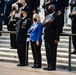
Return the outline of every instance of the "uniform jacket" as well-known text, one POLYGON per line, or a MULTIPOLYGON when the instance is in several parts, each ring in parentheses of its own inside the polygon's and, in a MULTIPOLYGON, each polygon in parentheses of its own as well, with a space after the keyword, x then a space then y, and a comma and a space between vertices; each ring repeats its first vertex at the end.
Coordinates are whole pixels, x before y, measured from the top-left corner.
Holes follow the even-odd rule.
MULTIPOLYGON (((41 23, 37 23, 36 27, 32 30, 30 30, 29 28, 28 33, 30 33, 30 40, 33 42, 39 41, 42 42, 42 30, 41 23)), ((34 24, 32 24, 30 28, 34 26, 34 24)))
POLYGON ((18 41, 22 42, 26 41, 27 35, 27 31, 29 27, 28 22, 29 24, 27 17, 23 19, 22 18, 18 20, 16 24, 17 26, 16 41, 18 41))

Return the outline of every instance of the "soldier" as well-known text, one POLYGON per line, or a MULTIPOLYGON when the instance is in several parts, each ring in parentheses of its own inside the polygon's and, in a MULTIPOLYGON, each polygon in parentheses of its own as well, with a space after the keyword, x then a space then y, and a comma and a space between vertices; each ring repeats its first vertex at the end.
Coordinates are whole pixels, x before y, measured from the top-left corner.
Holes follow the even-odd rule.
POLYGON ((19 64, 16 66, 25 66, 26 64, 26 56, 25 58, 26 54, 26 45, 27 31, 29 27, 30 27, 28 23, 29 23, 28 20, 27 16, 28 12, 27 14, 28 11, 23 9, 23 11, 22 9, 20 15, 21 17, 16 24, 17 26, 17 32, 16 36, 17 46, 17 51, 19 60, 19 64))
MULTIPOLYGON (((9 16, 10 19, 8 24, 10 32, 11 31, 16 31, 16 23, 18 20, 19 19, 18 6, 17 4, 13 4, 12 6, 12 10, 9 16)), ((10 48, 13 49, 11 48, 15 49, 16 47, 16 34, 10 34, 10 40, 11 44, 10 42, 11 46, 10 48)))

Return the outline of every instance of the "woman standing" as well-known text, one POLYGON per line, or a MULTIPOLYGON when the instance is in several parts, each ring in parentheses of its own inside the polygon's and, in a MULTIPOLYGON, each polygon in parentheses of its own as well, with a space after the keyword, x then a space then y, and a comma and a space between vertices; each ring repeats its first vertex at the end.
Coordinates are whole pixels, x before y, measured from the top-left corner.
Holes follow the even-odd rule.
POLYGON ((31 67, 34 68, 41 68, 41 49, 42 35, 42 29, 39 15, 38 14, 34 14, 33 17, 33 23, 28 31, 29 34, 30 32, 30 38, 32 51, 34 60, 34 66, 31 67))

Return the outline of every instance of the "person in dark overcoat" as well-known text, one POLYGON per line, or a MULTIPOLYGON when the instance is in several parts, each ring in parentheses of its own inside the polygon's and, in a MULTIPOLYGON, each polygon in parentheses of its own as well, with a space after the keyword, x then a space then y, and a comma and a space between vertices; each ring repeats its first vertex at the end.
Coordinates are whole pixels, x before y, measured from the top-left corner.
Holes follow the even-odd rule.
POLYGON ((29 23, 27 16, 28 12, 27 14, 27 10, 23 10, 25 9, 21 10, 23 12, 20 13, 21 17, 17 22, 16 24, 17 26, 17 31, 16 35, 17 47, 17 51, 19 60, 19 64, 16 66, 25 66, 26 64, 26 56, 25 58, 26 54, 26 45, 27 31, 29 27, 30 27, 28 23, 29 23))
POLYGON ((28 3, 27 4, 31 10, 30 11, 32 15, 31 17, 32 18, 34 13, 35 15, 37 13, 37 9, 40 5, 40 0, 24 0, 28 3))
MULTIPOLYGON (((2 31, 2 30, 3 22, 2 24, 4 13, 4 8, 5 4, 4 0, 0 0, 0 31, 2 31)), ((3 33, 0 33, 0 37, 2 34, 3 33)))
POLYGON ((56 70, 56 59, 57 51, 57 47, 59 39, 60 32, 59 29, 59 25, 57 25, 56 20, 58 15, 55 13, 55 6, 54 5, 50 5, 48 10, 51 11, 48 13, 50 14, 45 17, 45 21, 44 22, 46 23, 41 26, 45 27, 44 30, 44 34, 45 48, 46 52, 47 64, 47 68, 43 68, 43 69, 48 71, 51 70, 56 70))
POLYGON ((67 0, 52 0, 52 2, 55 6, 56 10, 55 9, 56 13, 58 13, 59 16, 57 20, 57 24, 60 25, 60 29, 59 27, 61 34, 63 29, 64 23, 64 15, 65 5, 65 1, 67 0))
POLYGON ((74 6, 75 8, 76 6, 76 0, 72 0, 70 1, 71 13, 74 6))
POLYGON ((67 26, 68 20, 68 14, 69 4, 69 0, 66 0, 65 3, 65 7, 64 18, 64 25, 67 26))
POLYGON ((69 5, 69 0, 67 0, 65 2, 67 8, 69 5))
MULTIPOLYGON (((76 34, 76 7, 73 7, 72 11, 69 16, 71 18, 72 22, 72 34, 76 34)), ((74 50, 71 54, 76 54, 76 36, 72 36, 72 39, 74 50)))
POLYGON ((48 7, 50 4, 50 0, 44 0, 42 7, 43 9, 44 7, 44 14, 45 16, 48 15, 48 7))
POLYGON ((9 19, 8 17, 9 15, 12 10, 12 4, 16 2, 18 0, 9 0, 7 3, 6 7, 5 16, 5 18, 8 31, 9 29, 8 25, 9 19))

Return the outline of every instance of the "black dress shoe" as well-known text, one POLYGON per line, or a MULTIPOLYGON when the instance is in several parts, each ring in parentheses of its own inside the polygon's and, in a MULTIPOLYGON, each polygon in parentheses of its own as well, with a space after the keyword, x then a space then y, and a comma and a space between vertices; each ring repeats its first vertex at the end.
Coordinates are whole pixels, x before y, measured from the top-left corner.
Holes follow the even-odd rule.
POLYGON ((46 69, 48 70, 46 71, 56 70, 56 69, 52 67, 50 67, 46 69))
POLYGON ((0 36, 2 36, 2 33, 0 33, 0 36))
POLYGON ((27 66, 24 64, 20 64, 20 66, 27 66))
POLYGON ((76 51, 74 51, 70 54, 76 54, 76 51))
POLYGON ((47 70, 47 68, 43 68, 43 70, 47 70))
POLYGON ((35 65, 30 68, 35 68, 37 66, 35 65))
POLYGON ((17 64, 17 66, 27 66, 24 64, 17 64))
POLYGON ((41 66, 40 65, 36 65, 35 68, 41 68, 41 66))
POLYGON ((20 64, 17 64, 17 66, 20 66, 20 64))
POLYGON ((42 69, 45 70, 46 70, 50 67, 48 66, 48 67, 42 69))
POLYGON ((10 49, 13 49, 11 46, 10 49))
POLYGON ((46 67, 48 68, 43 68, 43 70, 47 70, 48 71, 53 70, 57 70, 55 68, 51 67, 46 67))

